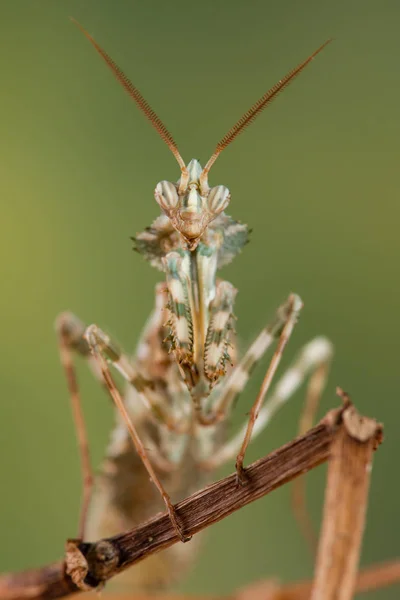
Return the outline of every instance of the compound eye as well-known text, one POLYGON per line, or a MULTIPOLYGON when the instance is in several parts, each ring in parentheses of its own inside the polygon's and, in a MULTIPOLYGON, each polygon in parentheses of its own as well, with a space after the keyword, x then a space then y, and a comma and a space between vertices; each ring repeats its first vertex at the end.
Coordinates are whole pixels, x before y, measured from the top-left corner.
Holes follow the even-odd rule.
POLYGON ((173 183, 166 181, 162 181, 157 184, 155 191, 155 198, 157 202, 160 206, 165 212, 169 212, 177 206, 179 199, 176 187, 173 183))
POLYGON ((221 185, 219 185, 210 189, 207 201, 210 212, 216 215, 222 212, 226 208, 229 203, 230 199, 230 193, 228 188, 221 185))

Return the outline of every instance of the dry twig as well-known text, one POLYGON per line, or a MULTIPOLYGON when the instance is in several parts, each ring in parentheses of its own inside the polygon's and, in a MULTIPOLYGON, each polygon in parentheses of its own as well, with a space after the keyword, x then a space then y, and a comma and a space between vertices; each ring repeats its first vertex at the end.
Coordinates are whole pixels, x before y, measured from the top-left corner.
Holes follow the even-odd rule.
MULTIPOLYGON (((0 600, 47 600, 98 587, 113 576, 155 552, 162 550, 177 542, 178 538, 167 515, 163 514, 129 532, 93 543, 81 543, 70 540, 67 546, 66 562, 59 562, 43 568, 0 577, 0 600)), ((246 470, 247 482, 245 486, 238 486, 234 474, 207 487, 176 505, 177 514, 185 529, 191 535, 220 520, 235 511, 324 462, 328 459, 331 447, 337 448, 348 435, 348 411, 353 408, 347 404, 342 408, 330 412, 320 424, 305 434, 249 466, 246 470)), ((356 442, 359 446, 368 448, 368 458, 380 440, 381 431, 374 421, 376 429, 369 431, 369 440, 356 442)), ((357 551, 353 551, 351 571, 357 566, 357 551)), ((317 582, 323 579, 319 565, 317 571, 317 582)), ((276 600, 291 599, 296 597, 281 595, 276 600)), ((357 530, 362 532, 362 519, 357 530)), ((366 494, 367 486, 363 485, 363 490, 366 494)), ((363 461, 366 455, 362 451, 363 461)))
MULTIPOLYGON (((61 561, 45 567, 15 574, 7 574, 0 577, 0 600, 9 600, 26 599, 33 600, 48 600, 63 597, 90 587, 95 587, 122 570, 155 552, 163 549, 179 541, 167 515, 163 514, 129 532, 95 543, 69 544, 68 565, 61 561), (113 563, 117 559, 117 566, 113 563), (66 573, 70 570, 71 576, 66 573)), ((245 486, 237 485, 235 473, 207 487, 176 505, 177 514, 187 533, 191 535, 229 515, 243 506, 259 498, 327 460, 334 429, 324 421, 307 433, 247 467, 248 482, 245 486)))
POLYGON ((342 426, 337 431, 332 443, 328 471, 323 520, 319 543, 314 584, 310 600, 352 600, 354 593, 365 520, 373 452, 382 441, 382 427, 374 420, 360 416, 346 394, 339 388, 338 393, 343 399, 345 408, 342 417, 342 426))

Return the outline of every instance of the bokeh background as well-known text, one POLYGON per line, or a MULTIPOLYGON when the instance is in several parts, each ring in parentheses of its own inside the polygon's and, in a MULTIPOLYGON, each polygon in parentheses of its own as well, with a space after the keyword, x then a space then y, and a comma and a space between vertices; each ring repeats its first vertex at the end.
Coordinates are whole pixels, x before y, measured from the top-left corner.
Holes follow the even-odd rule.
MULTIPOLYGON (((79 465, 67 393, 58 358, 53 323, 58 312, 70 308, 88 323, 98 322, 132 352, 153 301, 153 288, 160 275, 131 250, 130 236, 148 226, 158 213, 152 190, 159 180, 179 178, 175 160, 68 17, 78 18, 136 83, 172 132, 185 159, 198 158, 205 163, 218 140, 255 99, 330 36, 336 39, 235 144, 224 152, 213 169, 211 183, 229 185, 232 195, 230 214, 254 227, 250 245, 223 273, 239 290, 236 308, 241 344, 244 348, 291 290, 301 293, 306 305, 284 362, 309 338, 323 332, 335 342, 336 356, 320 414, 337 404, 335 385, 348 389, 361 412, 384 421, 386 439, 375 460, 362 564, 399 555, 399 419, 399 203, 400 5, 395 0, 281 1, 202 0, 198 5, 180 1, 42 0, 0 0, 0 200, 0 317, 1 321, 0 404, 1 491, 0 496, 0 571, 38 566, 62 555, 64 539, 76 533, 80 488, 79 465)), ((227 592, 256 579, 274 575, 288 581, 312 575, 312 560, 291 514, 289 489, 285 487, 211 528, 201 559, 182 589, 192 592, 227 592)), ((113 420, 111 406, 82 364, 78 365, 95 464, 99 465, 113 420)), ((303 393, 298 394, 251 449, 249 460, 265 454, 295 435, 303 393)), ((325 474, 323 468, 308 478, 308 497, 315 525, 319 522, 325 474)), ((234 425, 247 413, 262 377, 262 368, 239 400, 234 425)), ((398 598, 399 589, 368 595, 372 599, 398 598)))

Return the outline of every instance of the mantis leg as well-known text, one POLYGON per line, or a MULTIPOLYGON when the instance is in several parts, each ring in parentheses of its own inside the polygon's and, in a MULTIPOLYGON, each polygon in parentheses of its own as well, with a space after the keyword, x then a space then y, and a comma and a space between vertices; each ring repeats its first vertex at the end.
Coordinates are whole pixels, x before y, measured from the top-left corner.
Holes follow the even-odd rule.
POLYGON ((243 484, 245 481, 245 474, 243 464, 246 451, 251 439, 255 424, 257 419, 265 397, 270 387, 272 380, 279 365, 283 352, 290 337, 297 320, 299 312, 302 307, 302 301, 298 296, 293 295, 289 298, 288 307, 287 319, 279 336, 277 346, 270 363, 258 394, 251 409, 249 418, 245 433, 244 439, 236 459, 236 469, 238 481, 243 484))
POLYGON ((151 479, 159 491, 165 504, 168 513, 175 530, 182 542, 189 541, 184 535, 178 522, 174 507, 168 494, 165 489, 154 468, 143 443, 138 434, 136 427, 132 421, 123 401, 120 393, 113 380, 106 360, 103 353, 117 365, 120 358, 111 345, 108 337, 95 325, 91 325, 87 329, 84 336, 87 341, 93 355, 99 366, 110 394, 113 399, 116 406, 124 420, 132 441, 143 463, 149 474, 151 479))
MULTIPOLYGON (((65 372, 69 391, 74 422, 77 435, 78 447, 80 458, 82 477, 82 499, 79 518, 78 537, 83 540, 94 479, 92 466, 91 466, 88 440, 77 379, 73 359, 73 353, 78 354, 87 359, 92 372, 101 385, 110 393, 109 388, 105 380, 98 360, 93 356, 89 345, 84 336, 86 328, 82 321, 70 312, 64 312, 56 319, 56 329, 61 362, 65 372)), ((150 389, 151 383, 141 377, 125 355, 119 353, 119 366, 126 380, 135 387, 141 400, 146 417, 151 416, 158 426, 162 423, 168 423, 168 415, 164 415, 161 409, 154 410, 153 397, 148 398, 142 391, 150 389)), ((170 462, 161 455, 150 441, 146 439, 146 445, 151 448, 154 461, 160 469, 167 471, 173 468, 170 462)), ((113 357, 116 358, 115 348, 113 357)), ((112 344, 113 349, 116 344, 112 344)))
POLYGON ((280 339, 283 333, 285 326, 289 323, 292 330, 302 306, 299 296, 291 295, 286 302, 279 307, 275 317, 269 325, 263 329, 248 349, 244 356, 224 383, 220 385, 218 397, 211 397, 212 404, 206 414, 197 416, 198 422, 203 425, 214 425, 224 420, 228 417, 232 407, 235 403, 238 397, 245 387, 253 370, 276 339, 280 339))
MULTIPOLYGON (((307 405, 315 407, 317 399, 321 394, 325 384, 333 350, 330 341, 323 337, 318 337, 309 342, 300 352, 298 356, 278 382, 265 404, 256 416, 252 424, 250 436, 252 440, 266 427, 277 410, 287 402, 303 383, 307 376, 311 375, 307 395, 307 405)), ((212 458, 204 462, 204 467, 214 469, 234 458, 243 448, 243 440, 249 429, 249 423, 246 423, 232 439, 222 446, 218 452, 214 454, 212 458)), ((306 409, 307 419, 308 424, 311 411, 306 409)), ((265 389, 265 377, 260 393, 265 389)), ((257 400, 261 397, 259 393, 257 400)))
POLYGON ((70 397, 73 416, 76 432, 81 465, 82 483, 82 497, 79 520, 78 533, 78 539, 84 539, 85 527, 94 479, 90 458, 89 446, 79 389, 72 357, 73 350, 86 357, 90 356, 89 348, 86 342, 83 338, 85 328, 82 322, 70 313, 63 313, 56 319, 56 329, 61 363, 64 369, 67 381, 70 397))

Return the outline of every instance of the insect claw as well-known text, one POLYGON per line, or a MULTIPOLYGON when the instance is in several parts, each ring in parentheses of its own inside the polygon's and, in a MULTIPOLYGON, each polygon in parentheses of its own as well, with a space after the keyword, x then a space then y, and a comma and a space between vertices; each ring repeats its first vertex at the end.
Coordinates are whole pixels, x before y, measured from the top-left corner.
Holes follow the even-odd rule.
POLYGON ((192 536, 186 536, 183 532, 182 528, 178 521, 174 506, 172 504, 169 499, 164 498, 172 525, 181 542, 185 543, 191 540, 192 536))
POLYGON ((248 477, 242 463, 238 461, 236 461, 236 466, 235 464, 236 470, 236 485, 237 487, 246 485, 248 482, 248 477))

